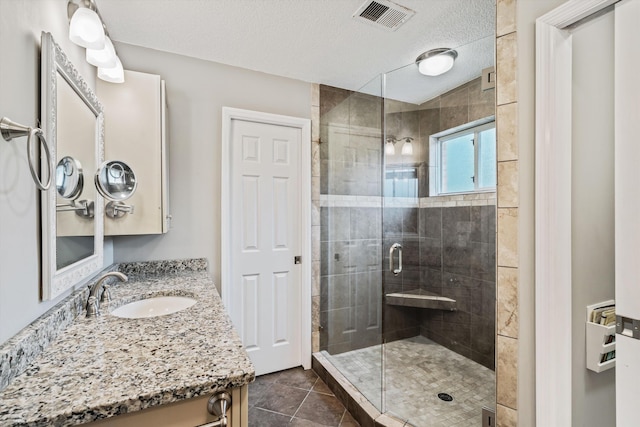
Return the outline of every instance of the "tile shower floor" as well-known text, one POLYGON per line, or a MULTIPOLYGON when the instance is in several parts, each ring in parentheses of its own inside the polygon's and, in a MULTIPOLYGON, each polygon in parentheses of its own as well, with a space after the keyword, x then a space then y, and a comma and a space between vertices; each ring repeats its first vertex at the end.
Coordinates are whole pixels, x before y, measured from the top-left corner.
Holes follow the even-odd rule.
MULTIPOLYGON (((386 392, 384 406, 389 413, 418 427, 482 427, 481 413, 483 406, 495 409, 495 372, 440 345, 421 336, 392 342, 385 345, 384 375, 386 392), (447 403, 438 397, 438 393, 446 393, 452 396, 453 400, 447 403)), ((326 356, 358 390, 378 408, 382 399, 381 386, 382 358, 380 345, 331 356, 323 352, 326 356)))

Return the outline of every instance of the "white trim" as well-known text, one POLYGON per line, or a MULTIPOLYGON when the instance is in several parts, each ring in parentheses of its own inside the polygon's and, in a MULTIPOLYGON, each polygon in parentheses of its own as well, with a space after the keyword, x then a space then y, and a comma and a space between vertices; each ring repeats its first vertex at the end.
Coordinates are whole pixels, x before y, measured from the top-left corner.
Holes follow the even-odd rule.
MULTIPOLYGON (((52 188, 41 192, 40 197, 41 202, 42 276, 41 295, 43 301, 55 299, 69 289, 94 275, 104 268, 104 234, 103 199, 97 191, 95 193, 94 210, 94 253, 58 270, 56 257, 57 249, 57 192, 52 188)), ((56 159, 57 149, 57 79, 59 75, 65 80, 95 116, 94 160, 96 167, 104 161, 104 116, 102 104, 54 39, 50 33, 42 32, 41 37, 42 60, 41 67, 41 93, 42 103, 41 107, 42 127, 46 141, 48 141, 52 159, 56 159)), ((85 185, 93 185, 92 175, 93 171, 89 171, 89 175, 85 177, 85 185)), ((53 161, 53 174, 57 162, 53 161)))
POLYGON ((312 265, 311 257, 311 119, 300 118, 228 107, 222 107, 222 157, 221 180, 222 203, 221 216, 221 287, 222 299, 227 311, 231 309, 229 276, 231 264, 231 228, 230 223, 231 217, 230 178, 231 152, 230 148, 231 138, 232 120, 239 120, 293 127, 301 130, 300 165, 301 197, 303 201, 301 208, 302 269, 301 308, 302 323, 301 328, 301 347, 302 366, 306 369, 311 368, 312 325, 311 320, 311 270, 312 265))
POLYGON ((536 364, 536 425, 541 426, 572 426, 572 392, 571 310, 572 302, 571 269, 571 135, 572 36, 567 27, 613 4, 616 0, 571 0, 536 20, 536 114, 535 203, 535 280, 536 364))

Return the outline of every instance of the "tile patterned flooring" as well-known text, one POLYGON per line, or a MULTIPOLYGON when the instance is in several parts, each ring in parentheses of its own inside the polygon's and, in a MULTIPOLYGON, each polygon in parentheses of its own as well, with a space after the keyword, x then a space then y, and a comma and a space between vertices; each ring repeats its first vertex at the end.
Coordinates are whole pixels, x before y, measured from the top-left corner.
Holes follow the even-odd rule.
POLYGON ((359 426, 342 404, 333 394, 322 380, 311 370, 304 370, 300 367, 284 371, 257 377, 255 381, 249 385, 249 427, 280 427, 289 425, 293 426, 308 427, 332 426, 337 427, 355 427, 359 426))
POLYGON ((386 392, 382 395, 382 363, 381 346, 375 346, 336 355, 324 354, 360 392, 372 403, 379 408, 384 397, 384 407, 394 416, 418 427, 478 427, 482 425, 481 418, 482 407, 495 408, 495 372, 421 336, 385 344, 384 376, 386 392), (454 400, 450 402, 441 401, 437 395, 442 392, 450 394, 454 400))

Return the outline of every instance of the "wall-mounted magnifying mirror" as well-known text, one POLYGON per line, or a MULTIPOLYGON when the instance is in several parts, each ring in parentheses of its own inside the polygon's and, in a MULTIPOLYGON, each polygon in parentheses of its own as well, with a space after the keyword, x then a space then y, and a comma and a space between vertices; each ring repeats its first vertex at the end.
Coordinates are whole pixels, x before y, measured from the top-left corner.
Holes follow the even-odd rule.
POLYGON ((93 185, 85 185, 82 170, 93 172, 103 162, 104 138, 104 125, 103 108, 95 95, 50 34, 43 32, 41 37, 42 47, 42 129, 50 148, 53 166, 57 164, 55 174, 56 191, 41 192, 42 244, 42 300, 53 299, 65 291, 103 269, 103 217, 102 212, 103 200, 93 185))
MULTIPOLYGON (((65 156, 58 162, 55 172, 55 180, 58 197, 63 203, 56 203, 56 212, 75 212, 78 216, 89 219, 94 218, 94 201, 90 200, 82 200, 76 201, 82 193, 84 188, 84 181, 83 170, 80 161, 71 156, 65 156)), ((60 228, 62 222, 60 216, 57 221, 60 228)), ((62 236, 59 228, 58 237, 62 236)))
POLYGON ((56 189, 60 198, 72 201, 77 199, 81 194, 84 184, 83 171, 80 162, 76 159, 70 156, 65 156, 57 164, 55 172, 55 177, 56 189))
POLYGON ((105 208, 105 214, 111 218, 120 218, 128 213, 133 214, 134 206, 124 204, 123 201, 131 197, 134 193, 137 187, 137 182, 134 171, 125 163, 121 161, 106 161, 99 167, 95 177, 95 183, 99 193, 106 199, 110 201, 105 208))

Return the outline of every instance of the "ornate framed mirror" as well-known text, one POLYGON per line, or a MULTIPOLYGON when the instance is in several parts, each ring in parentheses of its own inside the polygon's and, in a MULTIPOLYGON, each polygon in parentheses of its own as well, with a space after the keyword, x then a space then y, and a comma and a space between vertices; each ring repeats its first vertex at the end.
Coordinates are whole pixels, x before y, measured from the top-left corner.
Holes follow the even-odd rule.
POLYGON ((103 200, 90 179, 83 178, 82 173, 91 175, 104 160, 104 122, 103 109, 98 99, 49 33, 43 32, 41 36, 42 50, 41 72, 42 128, 49 144, 54 165, 59 165, 55 172, 55 181, 50 190, 41 192, 42 252, 42 300, 50 300, 103 269, 103 200), (69 182, 73 182, 73 188, 69 189, 69 182))

